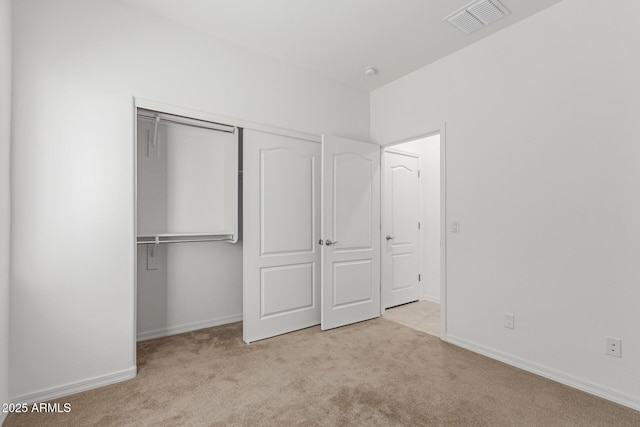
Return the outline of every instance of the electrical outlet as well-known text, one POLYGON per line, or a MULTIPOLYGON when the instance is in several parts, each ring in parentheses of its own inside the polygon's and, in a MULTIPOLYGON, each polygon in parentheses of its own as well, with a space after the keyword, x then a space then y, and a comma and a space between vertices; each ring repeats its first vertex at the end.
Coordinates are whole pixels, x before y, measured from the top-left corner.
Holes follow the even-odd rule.
POLYGON ((515 318, 514 314, 505 312, 504 315, 504 326, 505 328, 514 329, 515 326, 514 321, 515 321, 514 316, 515 318))
POLYGON ((606 351, 607 355, 608 355, 621 358, 622 357, 621 348, 621 339, 611 338, 613 337, 607 337, 606 342, 606 351))

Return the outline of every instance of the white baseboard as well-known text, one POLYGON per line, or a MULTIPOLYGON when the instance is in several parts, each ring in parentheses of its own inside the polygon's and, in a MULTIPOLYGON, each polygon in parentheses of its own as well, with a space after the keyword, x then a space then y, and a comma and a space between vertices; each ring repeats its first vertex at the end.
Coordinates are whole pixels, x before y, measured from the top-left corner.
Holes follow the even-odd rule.
POLYGON ((424 296, 422 300, 438 304, 440 304, 440 298, 438 297, 428 296, 424 296))
POLYGON ((137 341, 142 341, 159 338, 182 333, 189 332, 200 329, 212 327, 235 322, 242 321, 242 313, 238 314, 211 319, 204 321, 195 322, 181 325, 137 333, 137 341))
POLYGON ((38 402, 43 402, 63 397, 85 391, 116 383, 134 378, 137 373, 137 368, 134 366, 127 369, 117 372, 63 385, 50 388, 16 397, 11 399, 13 403, 23 403, 30 404, 38 402))
POLYGON ((447 334, 445 341, 455 345, 499 361, 546 378, 568 386, 639 411, 640 411, 640 399, 636 397, 581 379, 565 373, 494 349, 460 338, 447 334))

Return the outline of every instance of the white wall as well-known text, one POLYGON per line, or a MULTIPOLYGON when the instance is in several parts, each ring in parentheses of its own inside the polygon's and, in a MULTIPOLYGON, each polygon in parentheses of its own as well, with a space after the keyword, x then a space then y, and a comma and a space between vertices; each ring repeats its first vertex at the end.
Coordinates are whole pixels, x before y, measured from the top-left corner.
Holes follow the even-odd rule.
POLYGON ((640 145, 637 140, 640 133, 640 58, 637 54, 640 32, 634 18, 640 13, 640 2, 619 0, 614 8, 604 3, 566 0, 532 17, 371 93, 371 135, 376 142, 394 141, 413 134, 426 122, 447 121, 447 217, 460 219, 461 233, 447 235, 447 336, 449 340, 640 409, 640 310, 640 271, 638 267, 640 232, 640 145), (623 359, 604 355, 607 335, 622 338, 623 359), (515 313, 515 331, 503 327, 503 312, 515 313))
POLYGON ((109 381, 126 377, 133 366, 134 319, 133 170, 133 95, 183 107, 311 133, 333 133, 358 138, 369 138, 369 96, 220 41, 216 41, 112 1, 65 0, 61 1, 27 0, 14 3, 14 150, 12 155, 14 203, 11 306, 11 397, 18 399, 39 397, 49 387, 54 394, 84 387, 82 381, 93 378, 109 381), (59 389, 69 383, 71 388, 59 389))
POLYGON ((422 277, 420 293, 420 299, 440 303, 440 293, 441 289, 440 280, 440 203, 440 134, 427 137, 396 145, 392 147, 405 151, 420 154, 420 164, 421 176, 420 189, 421 193, 420 206, 421 225, 420 236, 421 253, 420 258, 420 269, 422 277))
MULTIPOLYGON (((11 116, 10 112, 11 96, 11 0, 0 0, 0 323, 0 405, 9 401, 9 391, 8 378, 9 368, 8 364, 9 350, 9 277, 10 221, 10 132, 11 116)), ((0 412, 0 425, 7 415, 0 412)))

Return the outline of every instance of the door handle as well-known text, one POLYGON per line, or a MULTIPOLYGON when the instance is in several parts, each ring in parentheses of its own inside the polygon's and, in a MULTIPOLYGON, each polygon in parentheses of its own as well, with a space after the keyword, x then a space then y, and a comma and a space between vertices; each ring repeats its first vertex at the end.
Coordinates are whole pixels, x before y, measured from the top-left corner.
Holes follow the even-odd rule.
POLYGON ((387 235, 386 238, 387 241, 391 240, 396 238, 396 236, 393 236, 387 235))
POLYGON ((339 243, 338 241, 332 242, 332 241, 328 239, 326 240, 325 241, 325 245, 328 246, 334 245, 339 243))

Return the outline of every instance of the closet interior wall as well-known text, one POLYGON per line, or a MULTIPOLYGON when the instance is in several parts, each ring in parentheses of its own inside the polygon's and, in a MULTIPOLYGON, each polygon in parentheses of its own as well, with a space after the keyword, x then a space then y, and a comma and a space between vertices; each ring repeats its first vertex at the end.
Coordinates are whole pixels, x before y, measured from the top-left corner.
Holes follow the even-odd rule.
POLYGON ((152 113, 146 112, 141 116, 139 109, 137 123, 137 336, 139 341, 242 320, 242 242, 238 240, 238 180, 242 177, 238 172, 238 151, 241 129, 235 129, 233 133, 195 127, 163 120, 156 124, 152 113), (201 238, 219 238, 225 240, 172 243, 141 243, 141 241, 166 240, 188 240, 201 238))

